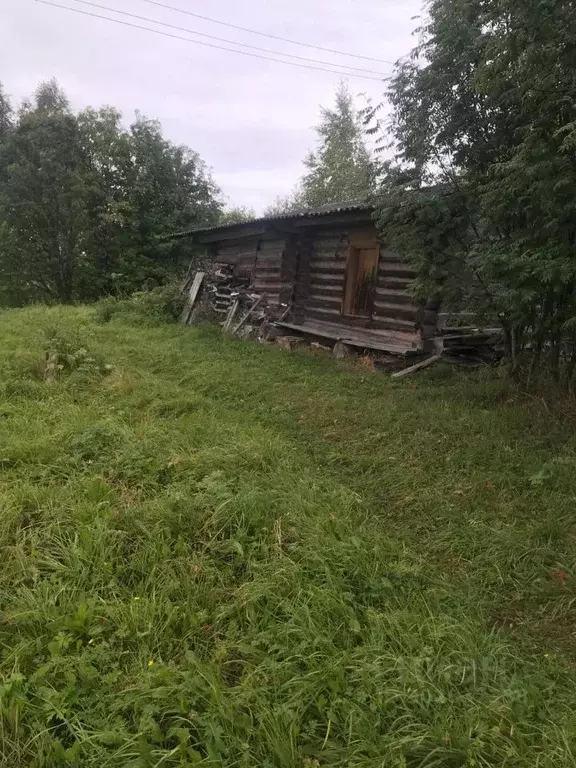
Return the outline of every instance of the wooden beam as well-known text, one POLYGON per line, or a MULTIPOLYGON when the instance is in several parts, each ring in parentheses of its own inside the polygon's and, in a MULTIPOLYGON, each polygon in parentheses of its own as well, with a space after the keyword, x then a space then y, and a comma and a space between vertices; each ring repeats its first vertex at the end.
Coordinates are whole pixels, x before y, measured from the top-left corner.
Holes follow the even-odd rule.
POLYGON ((190 283, 191 278, 192 280, 192 275, 194 260, 192 260, 189 265, 186 275, 181 287, 181 292, 184 293, 188 290, 190 283))
POLYGON ((245 314, 240 321, 234 328, 230 334, 234 335, 238 332, 248 319, 252 313, 259 305, 262 301, 264 297, 260 296, 245 314))
POLYGON ((230 307, 228 311, 227 316, 222 329, 223 333, 228 332, 238 309, 239 305, 239 300, 240 299, 236 298, 230 307))
POLYGON ((198 271, 195 276, 189 291, 187 300, 181 318, 181 323, 185 325, 188 324, 201 287, 203 281, 205 276, 205 272, 198 271))
POLYGON ((277 322, 279 323, 285 320, 292 308, 291 304, 288 304, 288 305, 281 315, 277 322))
POLYGON ((236 239, 240 240, 257 237, 266 233, 266 226, 255 224, 257 225, 249 226, 250 222, 231 226, 227 230, 225 227, 206 231, 197 234, 191 233, 191 235, 199 244, 208 244, 221 242, 236 239))
POLYGON ((391 378, 396 379, 402 378, 431 365, 440 359, 443 355, 436 354, 414 365, 392 374, 391 378))

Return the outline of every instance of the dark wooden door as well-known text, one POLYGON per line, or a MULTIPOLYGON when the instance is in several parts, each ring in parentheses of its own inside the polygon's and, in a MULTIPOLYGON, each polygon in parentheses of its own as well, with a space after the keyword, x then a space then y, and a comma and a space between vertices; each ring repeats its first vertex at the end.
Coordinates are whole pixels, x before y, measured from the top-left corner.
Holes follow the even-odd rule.
POLYGON ((377 279, 379 255, 379 247, 351 247, 349 251, 346 269, 346 274, 342 314, 346 315, 369 318, 372 314, 374 299, 374 291, 377 279))

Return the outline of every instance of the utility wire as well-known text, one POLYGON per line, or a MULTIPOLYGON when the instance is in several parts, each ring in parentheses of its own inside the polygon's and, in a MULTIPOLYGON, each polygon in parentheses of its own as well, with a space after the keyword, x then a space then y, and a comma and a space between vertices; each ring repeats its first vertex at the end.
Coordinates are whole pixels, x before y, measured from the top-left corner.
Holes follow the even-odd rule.
POLYGON ((302 61, 348 69, 363 73, 378 75, 384 78, 387 74, 378 71, 325 61, 277 51, 227 39, 196 31, 195 30, 124 11, 111 7, 92 2, 88 0, 69 0, 82 5, 92 7, 142 21, 213 40, 247 48, 268 54, 284 56, 302 61))
POLYGON ((152 5, 210 22, 253 34, 262 36, 281 41, 287 43, 312 48, 326 52, 386 64, 394 65, 395 62, 375 58, 354 53, 350 53, 299 41, 289 39, 279 36, 244 27, 231 23, 222 21, 203 15, 176 7, 154 0, 141 0, 152 5))
POLYGON ((83 10, 63 5, 47 0, 36 0, 38 3, 62 9, 79 14, 94 18, 105 20, 125 26, 149 32, 169 38, 179 40, 193 44, 234 53, 255 58, 267 60, 273 62, 301 68, 326 72, 342 76, 346 76, 375 81, 382 83, 382 77, 375 77, 364 75, 351 73, 289 61, 283 61, 283 60, 245 51, 237 50, 214 44, 195 40, 171 33, 147 27, 130 22, 112 18, 83 10))

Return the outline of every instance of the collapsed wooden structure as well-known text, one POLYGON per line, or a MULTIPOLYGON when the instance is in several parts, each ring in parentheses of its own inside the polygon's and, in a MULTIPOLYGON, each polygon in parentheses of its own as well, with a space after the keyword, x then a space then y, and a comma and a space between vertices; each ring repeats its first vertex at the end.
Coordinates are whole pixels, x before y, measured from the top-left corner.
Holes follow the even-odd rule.
MULTIPOLYGON (((408 290, 415 276, 410 264, 380 241, 372 216, 372 208, 363 202, 326 206, 304 213, 264 218, 237 224, 207 228, 176 234, 176 238, 187 238, 203 251, 203 291, 214 312, 229 315, 258 304, 258 322, 271 322, 289 332, 341 343, 354 348, 387 353, 404 357, 423 356, 439 352, 446 340, 456 349, 460 342, 476 344, 482 340, 483 332, 473 328, 455 328, 448 332, 439 327, 439 300, 435 297, 417 301, 408 290)), ((196 302, 198 287, 190 273, 188 284, 196 302)), ((192 307, 188 307, 187 322, 192 316, 192 307)), ((235 326, 233 316, 228 327, 235 326)))

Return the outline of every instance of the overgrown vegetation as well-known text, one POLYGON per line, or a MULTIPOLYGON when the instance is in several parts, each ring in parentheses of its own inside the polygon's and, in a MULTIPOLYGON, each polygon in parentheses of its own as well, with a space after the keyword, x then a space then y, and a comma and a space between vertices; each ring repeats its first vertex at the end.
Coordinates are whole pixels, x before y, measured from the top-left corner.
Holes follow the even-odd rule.
POLYGON ((181 284, 177 281, 172 281, 148 291, 139 291, 125 298, 107 297, 95 304, 93 317, 98 322, 104 323, 109 322, 114 318, 141 325, 155 325, 177 321, 180 317, 186 300, 182 293, 181 284))
POLYGON ((379 218, 383 235, 392 246, 413 257, 419 269, 421 293, 440 292, 454 308, 476 308, 480 317, 498 320, 504 331, 512 374, 529 382, 552 378, 572 388, 576 366, 576 71, 574 64, 576 17, 572 0, 505 0, 496 4, 479 0, 431 0, 427 5, 428 14, 419 31, 419 46, 399 64, 387 95, 394 111, 387 135, 398 151, 394 161, 383 165, 379 218))
POLYGON ((32 308, 0 314, 0 663, 1 763, 12 768, 206 766, 342 766, 567 768, 574 765, 574 576, 576 572, 573 513, 576 490, 576 442, 569 418, 557 420, 535 401, 522 402, 503 380, 439 368, 402 383, 333 364, 331 359, 286 353, 222 337, 218 332, 164 325, 139 327, 140 319, 129 312, 94 321, 95 309, 32 308), (106 369, 77 377, 77 366, 49 383, 41 374, 49 350, 65 357, 81 350, 106 369))

